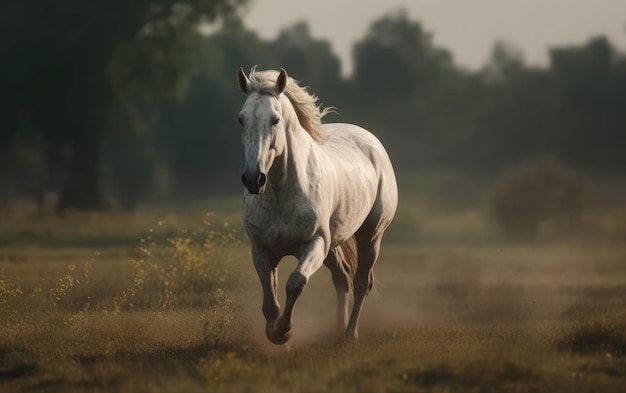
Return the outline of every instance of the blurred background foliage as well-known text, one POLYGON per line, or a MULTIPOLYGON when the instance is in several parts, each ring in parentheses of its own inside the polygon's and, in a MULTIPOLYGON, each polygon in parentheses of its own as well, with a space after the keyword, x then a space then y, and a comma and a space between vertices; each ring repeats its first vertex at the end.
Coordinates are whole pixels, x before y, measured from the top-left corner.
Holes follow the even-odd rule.
MULTIPOLYGON (((550 49, 547 67, 527 66, 522 53, 510 43, 497 42, 484 68, 470 71, 457 65, 449 51, 436 45, 428 28, 400 11, 381 16, 353 47, 354 72, 343 77, 340 62, 329 42, 313 38, 306 21, 286 28, 273 40, 263 40, 245 26, 240 17, 248 0, 148 0, 95 2, 31 0, 27 2, 7 1, 0 4, 1 56, 0 206, 9 206, 29 199, 42 209, 60 212, 70 209, 134 211, 143 204, 189 203, 207 198, 241 193, 238 173, 243 163, 236 115, 244 99, 234 81, 238 67, 283 68, 308 87, 327 105, 338 109, 325 120, 360 124, 375 133, 387 147, 398 172, 408 174, 420 171, 458 171, 495 179, 498 174, 537 157, 550 156, 560 165, 582 173, 621 176, 626 173, 626 57, 604 37, 592 37, 582 45, 550 49)), ((519 190, 502 190, 492 200, 524 192, 524 186, 519 190)), ((518 188, 521 181, 509 179, 504 182, 518 188)), ((401 189, 412 184, 401 176, 401 189)))

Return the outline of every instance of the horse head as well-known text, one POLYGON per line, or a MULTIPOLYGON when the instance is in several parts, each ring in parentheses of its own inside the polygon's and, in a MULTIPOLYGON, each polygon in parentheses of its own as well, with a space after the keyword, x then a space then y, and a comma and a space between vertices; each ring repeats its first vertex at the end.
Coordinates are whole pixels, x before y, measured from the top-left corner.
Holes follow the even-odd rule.
POLYGON ((275 157, 281 154, 285 144, 284 125, 279 98, 287 86, 288 78, 286 71, 282 69, 278 74, 276 81, 272 86, 261 86, 262 88, 255 87, 241 67, 238 72, 238 82, 240 89, 248 96, 239 114, 239 121, 242 127, 242 142, 244 146, 245 158, 244 170, 242 176, 243 183, 250 194, 260 194, 264 192, 267 184, 267 174, 273 164, 275 157))

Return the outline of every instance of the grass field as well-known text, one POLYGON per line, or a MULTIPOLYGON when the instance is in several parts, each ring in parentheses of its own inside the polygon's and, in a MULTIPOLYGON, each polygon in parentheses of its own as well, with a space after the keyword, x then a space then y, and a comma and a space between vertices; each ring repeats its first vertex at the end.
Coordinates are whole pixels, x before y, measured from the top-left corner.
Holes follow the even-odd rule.
MULTIPOLYGON (((622 392, 626 383, 626 240, 619 233, 607 236, 548 239, 522 243, 501 240, 478 210, 467 210, 433 216, 412 208, 400 213, 397 227, 392 229, 377 266, 375 289, 365 304, 359 343, 342 345, 331 338, 335 298, 329 274, 324 268, 313 277, 296 307, 294 337, 289 350, 269 344, 264 336, 260 291, 236 212, 226 210, 205 218, 188 214, 82 215, 45 219, 16 215, 0 220, 0 391, 67 392, 401 392, 573 392, 622 392)), ((282 296, 285 278, 295 263, 288 258, 280 266, 282 296)))

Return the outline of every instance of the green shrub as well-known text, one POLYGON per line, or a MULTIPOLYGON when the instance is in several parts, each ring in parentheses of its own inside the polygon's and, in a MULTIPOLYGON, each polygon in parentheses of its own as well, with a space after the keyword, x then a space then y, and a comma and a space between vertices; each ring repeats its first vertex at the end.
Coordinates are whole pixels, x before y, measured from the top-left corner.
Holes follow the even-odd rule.
POLYGON ((553 231, 564 233, 577 229, 583 213, 594 206, 597 200, 597 194, 595 189, 583 175, 572 170, 568 169, 551 157, 543 157, 524 164, 516 169, 503 173, 496 182, 491 192, 489 200, 489 215, 497 223, 500 228, 510 235, 528 237, 537 235, 542 225, 549 224, 553 231))

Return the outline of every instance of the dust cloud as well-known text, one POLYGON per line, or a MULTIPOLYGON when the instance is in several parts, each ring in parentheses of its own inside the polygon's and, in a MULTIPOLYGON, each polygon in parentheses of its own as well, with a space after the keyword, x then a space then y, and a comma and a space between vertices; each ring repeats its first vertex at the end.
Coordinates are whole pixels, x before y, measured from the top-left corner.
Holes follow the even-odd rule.
MULTIPOLYGON (((584 313, 595 312, 612 312, 626 296, 626 245, 617 243, 605 244, 551 243, 528 245, 497 245, 474 247, 424 246, 384 246, 375 270, 375 286, 365 303, 361 318, 360 337, 426 326, 527 325, 571 321, 584 313)), ((312 278, 297 303, 294 314, 293 337, 289 345, 296 347, 335 340, 335 291, 328 271, 323 267, 312 278)), ((264 337, 264 322, 261 312, 261 289, 253 286, 246 291, 242 317, 253 343, 271 351, 275 350, 264 337)), ((281 262, 279 269, 281 304, 284 304, 284 284, 287 276, 295 266, 295 262, 288 259, 281 262)))

